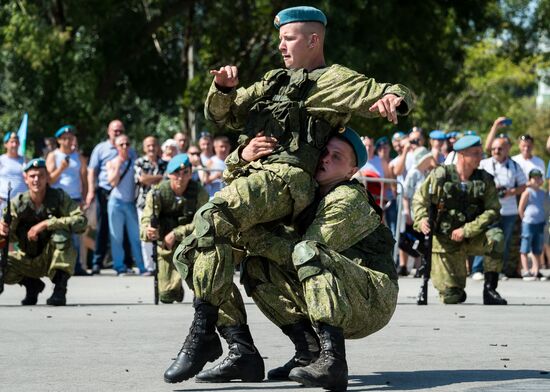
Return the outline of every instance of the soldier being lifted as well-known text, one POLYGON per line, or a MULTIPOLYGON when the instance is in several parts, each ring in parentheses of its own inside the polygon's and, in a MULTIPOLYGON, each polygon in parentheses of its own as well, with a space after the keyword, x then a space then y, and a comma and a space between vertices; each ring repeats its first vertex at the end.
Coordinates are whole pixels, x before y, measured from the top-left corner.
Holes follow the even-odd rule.
POLYGON ((499 273, 502 269, 502 254, 504 247, 502 229, 493 226, 498 222, 500 206, 493 177, 485 171, 478 168, 483 152, 481 145, 481 139, 477 136, 464 136, 455 143, 454 149, 457 153, 457 165, 440 166, 431 173, 413 198, 414 228, 428 235, 431 231, 428 221, 428 210, 431 203, 436 204, 437 210, 433 237, 431 278, 443 302, 447 304, 463 303, 466 299, 465 287, 467 274, 465 262, 468 255, 488 255, 484 260, 485 282, 482 301, 487 305, 506 305, 507 301, 501 297, 496 290, 498 282, 499 273))
POLYGON ((160 301, 164 303, 182 302, 184 294, 180 275, 173 265, 172 260, 175 247, 184 237, 191 233, 193 228, 192 222, 195 211, 208 201, 208 193, 198 182, 191 180, 192 172, 191 164, 187 154, 179 154, 170 160, 167 169, 169 180, 165 180, 156 186, 147 194, 146 201, 141 220, 140 236, 143 241, 157 241, 159 294, 160 301), (157 218, 159 222, 159 227, 155 228, 150 225, 153 217, 157 218))
POLYGON ((87 221, 79 207, 63 190, 49 187, 45 159, 38 158, 30 161, 24 168, 24 179, 29 191, 19 194, 11 203, 11 223, 8 227, 4 220, 0 221, 0 237, 6 238, 9 231, 9 242, 18 242, 18 250, 9 253, 4 279, 6 284, 20 284, 26 288, 26 297, 21 301, 23 305, 36 305, 39 293, 44 290, 45 284, 39 279, 47 275, 55 285, 53 293, 47 300, 48 305, 61 306, 66 304, 67 283, 74 270, 77 254, 72 242, 71 234, 85 231, 87 221))

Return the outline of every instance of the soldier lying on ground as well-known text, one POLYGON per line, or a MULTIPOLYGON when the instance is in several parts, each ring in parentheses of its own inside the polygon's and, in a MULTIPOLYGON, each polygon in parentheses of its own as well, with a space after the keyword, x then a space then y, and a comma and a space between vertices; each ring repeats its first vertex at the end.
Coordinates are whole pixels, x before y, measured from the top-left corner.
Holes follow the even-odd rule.
POLYGON ((21 301, 23 305, 35 305, 39 294, 46 285, 39 279, 47 275, 55 285, 53 293, 47 300, 48 305, 61 306, 66 304, 67 282, 74 270, 77 254, 72 242, 71 234, 80 234, 86 229, 87 221, 77 203, 73 201, 67 193, 60 189, 54 189, 49 186, 45 160, 41 158, 31 160, 24 168, 24 178, 29 190, 17 196, 11 203, 11 223, 9 227, 4 221, 0 221, 0 236, 6 237, 9 231, 9 242, 17 242, 18 250, 9 253, 5 276, 5 283, 10 284, 18 283, 26 288, 26 297, 21 301))
MULTIPOLYGON (((322 12, 312 7, 297 7, 280 11, 274 23, 280 31, 280 49, 286 68, 268 72, 261 81, 246 89, 234 89, 238 84, 238 75, 236 66, 226 66, 212 72, 215 76, 205 104, 205 115, 218 125, 244 131, 243 145, 261 131, 278 139, 280 145, 268 157, 250 164, 233 173, 234 181, 223 189, 195 215, 193 233, 182 241, 175 254, 175 264, 184 279, 192 279, 195 296, 195 317, 189 334, 177 358, 164 374, 165 382, 180 382, 196 375, 208 361, 213 361, 222 353, 215 327, 232 327, 226 333, 243 340, 253 347, 249 331, 245 328, 246 314, 243 307, 234 314, 218 319, 218 311, 236 295, 233 285, 234 258, 232 248, 238 234, 251 229, 259 224, 294 218, 313 200, 316 184, 313 177, 320 154, 331 135, 346 124, 353 114, 369 117, 382 116, 396 123, 398 114, 406 114, 412 107, 412 94, 403 86, 379 83, 340 65, 326 66, 323 52, 326 18, 322 12)), ((252 379, 263 379, 258 372, 252 379)))

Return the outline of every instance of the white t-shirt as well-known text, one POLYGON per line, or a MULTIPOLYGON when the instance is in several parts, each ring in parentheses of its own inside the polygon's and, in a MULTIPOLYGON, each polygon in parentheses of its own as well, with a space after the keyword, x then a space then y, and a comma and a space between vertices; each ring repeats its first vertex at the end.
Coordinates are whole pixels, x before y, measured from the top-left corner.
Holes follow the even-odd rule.
POLYGON ((520 154, 519 154, 512 157, 512 159, 518 163, 522 169, 527 179, 531 170, 536 168, 540 170, 544 175, 545 170, 545 166, 544 162, 540 157, 534 156, 530 159, 526 159, 520 154))
MULTIPOLYGON (((493 176, 497 189, 500 187, 504 187, 507 189, 515 188, 526 184, 526 177, 520 165, 511 159, 507 159, 502 163, 500 163, 491 157, 481 160, 479 168, 483 169, 493 176)), ((508 196, 499 199, 501 206, 500 214, 504 216, 518 215, 518 208, 516 196, 508 196)))

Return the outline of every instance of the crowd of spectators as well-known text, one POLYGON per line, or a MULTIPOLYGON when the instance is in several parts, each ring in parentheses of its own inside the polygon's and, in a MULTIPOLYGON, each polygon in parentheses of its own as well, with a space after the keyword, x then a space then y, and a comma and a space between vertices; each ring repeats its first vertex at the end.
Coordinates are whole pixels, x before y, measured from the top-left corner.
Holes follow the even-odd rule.
MULTIPOLYGON (((85 234, 89 247, 81 246, 81 236, 74 235, 73 241, 78 254, 74 275, 91 275, 86 269, 91 269, 91 274, 100 274, 103 269, 109 266, 120 276, 138 273, 144 276, 153 275, 152 243, 139 241, 139 224, 145 203, 146 196, 153 186, 166 179, 166 171, 169 161, 178 154, 187 154, 193 166, 193 179, 203 185, 211 198, 224 186, 222 173, 225 168, 225 159, 232 149, 229 139, 224 136, 212 137, 208 132, 202 132, 196 144, 191 143, 188 133, 180 132, 161 142, 155 135, 146 136, 142 141, 131 140, 122 121, 113 119, 107 126, 107 139, 96 145, 88 160, 80 151, 78 145, 78 133, 75 127, 68 125, 62 127, 44 141, 43 155, 46 160, 50 186, 62 189, 87 212, 95 226, 85 234), (139 155, 132 145, 141 146, 143 155, 139 155), (89 248, 91 258, 79 252, 89 248)), ((21 171, 26 159, 18 155, 19 139, 14 132, 6 134, 3 139, 5 151, 0 157, 0 212, 6 204, 8 182, 12 186, 11 198, 27 190, 21 171)))
MULTIPOLYGON (((44 155, 50 176, 50 186, 64 190, 89 213, 93 214, 94 230, 87 234, 93 241, 91 258, 79 252, 75 275, 88 275, 86 268, 90 267, 92 274, 99 274, 110 262, 117 274, 123 276, 137 271, 146 276, 153 273, 152 245, 139 239, 139 225, 147 194, 152 187, 164 179, 168 162, 176 155, 186 153, 193 168, 193 180, 202 183, 210 198, 224 186, 222 175, 231 146, 229 139, 225 136, 214 137, 207 132, 200 133, 197 143, 192 143, 187 132, 178 132, 171 138, 161 141, 153 134, 140 141, 130 139, 121 120, 112 120, 107 127, 107 139, 96 145, 88 161, 79 151, 77 130, 69 125, 62 127, 45 141, 44 155), (142 155, 138 156, 132 145, 141 145, 142 155)), ((501 207, 499 225, 504 232, 505 242, 503 277, 521 277, 526 280, 545 279, 540 270, 550 266, 550 245, 547 228, 550 188, 543 190, 544 178, 550 179, 550 161, 547 166, 541 158, 533 155, 534 139, 528 134, 521 135, 517 140, 504 132, 511 121, 503 116, 494 121, 485 141, 486 158, 481 161, 480 167, 493 175, 498 190, 501 207), (509 156, 516 142, 520 154, 509 156)), ((455 159, 453 144, 457 139, 474 131, 432 131, 427 134, 419 127, 414 127, 408 132, 396 132, 389 138, 384 136, 375 140, 367 135, 362 138, 370 159, 358 172, 383 209, 385 222, 396 237, 400 237, 397 270, 402 277, 414 272, 418 276, 421 236, 412 229, 412 197, 432 169, 440 165, 453 163, 455 159)), ((12 187, 12 197, 26 190, 22 177, 24 158, 18 155, 19 141, 15 133, 7 133, 3 139, 5 152, 0 158, 0 207, 5 205, 8 181, 12 187)), ((477 256, 465 262, 474 279, 483 279, 483 256, 477 256)), ((73 241, 78 252, 82 249, 79 236, 74 235, 73 241)), ((550 151, 550 137, 545 147, 550 151)))
MULTIPOLYGON (((486 158, 481 161, 480 167, 493 175, 501 205, 499 227, 503 230, 505 238, 504 266, 502 278, 522 278, 526 280, 547 279, 539 270, 550 267, 550 245, 547 228, 550 188, 543 190, 544 178, 550 179, 550 161, 547 166, 541 158, 533 155, 533 148, 536 141, 528 134, 521 135, 517 140, 505 132, 511 121, 505 117, 499 117, 494 122, 485 141, 486 158), (516 142, 520 154, 509 156, 516 142)), ((421 128, 415 126, 408 132, 395 132, 390 139, 384 136, 375 140, 366 135, 362 138, 369 154, 369 162, 361 168, 360 173, 368 189, 373 193, 385 212, 385 221, 396 237, 399 229, 399 242, 398 271, 401 276, 408 276, 413 270, 417 278, 420 264, 418 246, 422 245, 423 236, 412 229, 413 218, 411 204, 412 198, 431 170, 438 166, 455 163, 454 143, 459 137, 477 133, 470 130, 460 132, 435 130, 425 134, 421 128), (401 219, 397 220, 400 205, 401 219)), ((483 256, 477 256, 465 262, 474 279, 483 280, 483 256)), ((546 147, 550 151, 550 137, 546 147)))

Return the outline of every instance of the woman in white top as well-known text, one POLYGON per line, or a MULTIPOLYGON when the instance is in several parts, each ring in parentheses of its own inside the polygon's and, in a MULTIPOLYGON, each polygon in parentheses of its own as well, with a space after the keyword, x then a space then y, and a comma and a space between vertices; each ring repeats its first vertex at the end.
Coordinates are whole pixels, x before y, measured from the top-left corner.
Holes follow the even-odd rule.
POLYGON ((8 183, 10 183, 12 188, 11 195, 12 200, 17 195, 27 190, 27 187, 23 178, 23 172, 24 158, 18 155, 19 139, 15 132, 9 132, 4 136, 3 140, 6 153, 0 156, 0 177, 3 181, 0 181, 0 214, 5 206, 8 192, 8 183))

